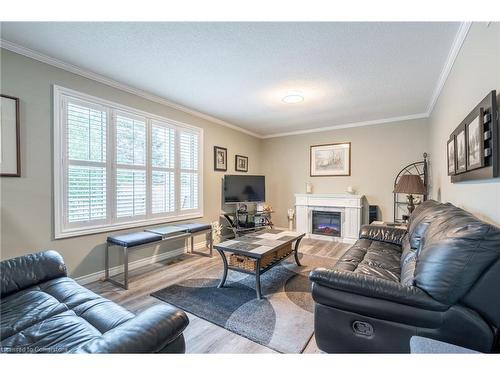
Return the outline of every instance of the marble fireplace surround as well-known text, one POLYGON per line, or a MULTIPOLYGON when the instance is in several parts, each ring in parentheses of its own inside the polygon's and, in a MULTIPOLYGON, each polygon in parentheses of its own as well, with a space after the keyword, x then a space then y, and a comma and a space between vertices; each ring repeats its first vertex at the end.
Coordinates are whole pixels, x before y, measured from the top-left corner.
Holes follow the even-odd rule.
POLYGON ((307 238, 337 241, 341 241, 347 243, 354 243, 358 238, 360 228, 362 224, 363 216, 363 207, 364 195, 336 194, 295 194, 296 226, 296 231, 306 233, 307 238), (312 234, 312 211, 320 211, 341 212, 341 237, 336 237, 314 234, 312 234))

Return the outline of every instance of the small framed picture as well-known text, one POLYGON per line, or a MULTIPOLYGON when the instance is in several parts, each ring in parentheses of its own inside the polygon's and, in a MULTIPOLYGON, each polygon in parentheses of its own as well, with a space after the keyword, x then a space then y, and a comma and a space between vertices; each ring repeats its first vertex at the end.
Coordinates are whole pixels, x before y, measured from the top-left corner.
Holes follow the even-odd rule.
POLYGON ((350 176, 351 158, 351 145, 350 141, 345 143, 341 143, 310 146, 310 176, 350 176))
POLYGON ((214 170, 217 171, 227 171, 227 149, 222 147, 216 146, 214 146, 214 170))
POLYGON ((19 98, 1 94, 0 99, 0 177, 21 177, 20 139, 19 98))
POLYGON ((240 155, 235 155, 235 170, 237 171, 244 172, 248 172, 248 157, 240 155))
POLYGON ((462 173, 466 171, 467 167, 467 160, 466 139, 465 128, 462 128, 455 137, 456 157, 456 173, 462 173))
POLYGON ((479 116, 466 125, 467 151, 467 170, 473 170, 484 166, 484 128, 482 120, 483 120, 483 109, 481 108, 479 116))
POLYGON ((448 141, 447 146, 447 152, 448 158, 447 156, 448 166, 448 175, 455 175, 456 167, 455 143, 455 138, 454 137, 448 141))

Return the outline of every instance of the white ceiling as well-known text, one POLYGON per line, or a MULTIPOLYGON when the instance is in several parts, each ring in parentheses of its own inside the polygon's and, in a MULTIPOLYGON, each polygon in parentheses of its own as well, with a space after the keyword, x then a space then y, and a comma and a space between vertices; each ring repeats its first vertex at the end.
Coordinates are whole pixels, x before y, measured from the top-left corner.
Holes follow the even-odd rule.
POLYGON ((2 23, 1 35, 3 39, 153 94, 264 136, 303 130, 410 116, 417 117, 428 112, 434 93, 460 27, 459 23, 167 23, 17 23, 2 23), (300 104, 286 104, 280 99, 292 90, 300 90, 306 99, 300 104))

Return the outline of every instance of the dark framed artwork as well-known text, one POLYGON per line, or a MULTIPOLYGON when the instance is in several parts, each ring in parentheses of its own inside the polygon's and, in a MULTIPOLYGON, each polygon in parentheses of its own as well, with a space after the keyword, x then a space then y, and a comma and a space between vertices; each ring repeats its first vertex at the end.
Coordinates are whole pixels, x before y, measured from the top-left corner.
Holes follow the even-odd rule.
POLYGON ((0 94, 1 101, 0 106, 1 113, 0 118, 0 177, 21 177, 20 138, 19 98, 6 95, 0 94))
POLYGON ((214 146, 214 170, 217 171, 227 171, 227 149, 222 147, 216 146, 214 146))
POLYGON ((458 183, 466 181, 481 180, 496 178, 500 177, 500 127, 497 113, 498 113, 497 95, 495 90, 491 90, 466 116, 451 133, 450 138, 455 138, 455 145, 456 165, 455 174, 450 175, 450 179, 452 183, 458 183))
POLYGON ((453 137, 448 141, 447 146, 447 159, 448 171, 448 175, 454 175, 456 172, 456 163, 455 142, 455 138, 453 137))
POLYGON ((467 167, 467 152, 466 141, 465 126, 455 136, 456 160, 456 173, 462 173, 466 171, 467 167))
POLYGON ((468 171, 484 167, 484 139, 483 110, 481 107, 480 115, 473 119, 470 123, 466 124, 467 153, 467 171, 468 171))
POLYGON ((240 155, 235 155, 235 170, 237 171, 244 172, 248 172, 248 157, 240 155))
POLYGON ((351 143, 349 142, 342 143, 315 145, 310 146, 310 177, 325 176, 350 176, 351 172, 351 143))

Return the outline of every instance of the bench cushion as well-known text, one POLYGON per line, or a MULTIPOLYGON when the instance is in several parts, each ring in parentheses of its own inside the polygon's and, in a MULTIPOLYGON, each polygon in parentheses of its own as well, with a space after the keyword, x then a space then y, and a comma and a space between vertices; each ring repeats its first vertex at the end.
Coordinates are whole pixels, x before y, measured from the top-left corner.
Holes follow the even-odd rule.
POLYGON ((209 230, 211 229, 211 225, 210 224, 192 223, 187 223, 185 224, 177 224, 176 226, 183 228, 184 228, 190 233, 195 233, 201 231, 209 230))
POLYGON ((117 245, 125 247, 131 247, 149 243, 162 240, 162 236, 161 235, 148 232, 135 232, 127 234, 115 236, 110 236, 106 239, 108 243, 117 245))

